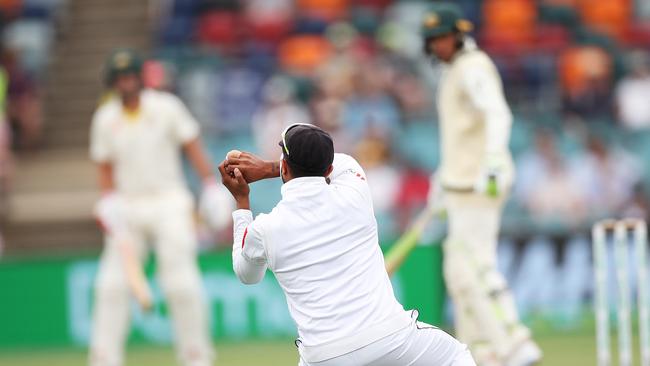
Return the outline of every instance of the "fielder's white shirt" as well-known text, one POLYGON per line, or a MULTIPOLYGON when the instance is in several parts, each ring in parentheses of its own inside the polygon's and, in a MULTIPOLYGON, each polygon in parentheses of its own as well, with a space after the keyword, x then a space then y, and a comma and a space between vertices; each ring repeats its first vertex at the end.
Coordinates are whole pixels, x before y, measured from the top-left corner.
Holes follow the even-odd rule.
POLYGON ((395 298, 378 242, 377 228, 370 193, 363 170, 353 158, 344 154, 335 154, 329 185, 324 177, 305 177, 293 179, 282 186, 282 199, 269 214, 260 214, 254 221, 250 210, 238 210, 233 213, 234 223, 233 264, 235 273, 242 282, 249 284, 260 282, 267 267, 272 271, 285 293, 290 313, 297 326, 300 340, 304 346, 326 345, 345 340, 343 347, 336 348, 340 354, 359 348, 410 324, 410 316, 395 298))
POLYGON ((100 106, 93 117, 91 133, 90 156, 96 162, 112 162, 116 187, 120 193, 129 195, 148 194, 174 189, 186 189, 182 169, 181 146, 199 136, 199 126, 179 98, 169 93, 146 89, 141 92, 139 112, 132 116, 126 113, 119 98, 113 98, 100 106))

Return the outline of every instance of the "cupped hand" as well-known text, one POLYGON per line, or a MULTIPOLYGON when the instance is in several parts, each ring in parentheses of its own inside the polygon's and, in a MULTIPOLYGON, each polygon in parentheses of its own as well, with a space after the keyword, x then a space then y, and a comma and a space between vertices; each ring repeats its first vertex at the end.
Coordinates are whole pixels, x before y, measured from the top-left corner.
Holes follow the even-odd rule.
POLYGON ((226 169, 226 161, 224 160, 219 166, 219 171, 221 175, 223 184, 230 192, 237 201, 248 198, 250 192, 250 188, 241 171, 239 168, 233 168, 230 173, 226 169))
POLYGON ((228 174, 233 174, 236 169, 239 170, 246 182, 251 183, 268 178, 279 177, 279 164, 276 162, 266 161, 251 153, 247 152, 242 152, 238 157, 230 156, 225 162, 225 169, 228 174))

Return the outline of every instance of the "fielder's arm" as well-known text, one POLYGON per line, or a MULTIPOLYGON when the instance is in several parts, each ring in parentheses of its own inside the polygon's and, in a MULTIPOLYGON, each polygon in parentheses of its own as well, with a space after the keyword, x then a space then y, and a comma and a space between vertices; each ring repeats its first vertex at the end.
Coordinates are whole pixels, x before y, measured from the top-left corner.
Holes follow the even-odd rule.
POLYGON ((267 268, 267 264, 265 251, 262 239, 262 235, 253 218, 250 210, 241 209, 233 212, 233 218, 234 224, 232 260, 233 260, 233 270, 240 281, 245 284, 252 284, 259 283, 263 278, 267 268))
POLYGON ((229 156, 225 162, 225 168, 228 173, 234 172, 234 169, 239 169, 248 183, 252 183, 260 180, 280 177, 280 161, 270 161, 264 160, 249 152, 241 152, 238 157, 229 156))
POLYGON ((233 212, 233 249, 232 253, 233 269, 239 280, 245 284, 255 284, 263 279, 267 266, 266 253, 263 243, 263 235, 260 229, 261 224, 257 220, 253 220, 252 212, 250 210, 249 195, 250 191, 248 184, 239 168, 235 168, 232 175, 227 172, 225 167, 226 161, 219 165, 219 171, 222 177, 222 181, 225 187, 231 192, 237 203, 238 210, 233 212))

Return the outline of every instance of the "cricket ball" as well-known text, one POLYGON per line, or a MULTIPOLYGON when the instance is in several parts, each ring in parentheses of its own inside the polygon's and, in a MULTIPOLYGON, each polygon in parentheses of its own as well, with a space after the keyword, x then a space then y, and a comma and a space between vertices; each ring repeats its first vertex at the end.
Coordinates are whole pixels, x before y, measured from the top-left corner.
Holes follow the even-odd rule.
POLYGON ((241 155, 241 151, 237 150, 232 150, 228 152, 226 156, 227 159, 233 158, 237 158, 241 155))

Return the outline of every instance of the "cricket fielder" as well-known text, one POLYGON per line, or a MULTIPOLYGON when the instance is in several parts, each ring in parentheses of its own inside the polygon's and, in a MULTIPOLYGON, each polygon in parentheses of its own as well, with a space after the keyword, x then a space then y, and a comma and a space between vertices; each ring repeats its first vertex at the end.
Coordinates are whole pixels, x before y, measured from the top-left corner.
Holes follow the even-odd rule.
MULTIPOLYGON (((156 255, 158 276, 171 313, 178 355, 181 364, 188 366, 206 366, 212 364, 213 354, 208 328, 208 321, 196 259, 197 244, 193 219, 193 199, 184 181, 181 163, 181 152, 185 154, 204 182, 202 201, 206 201, 205 206, 228 211, 227 202, 220 201, 222 196, 200 142, 199 125, 178 98, 165 92, 143 89, 141 77, 141 60, 135 52, 121 48, 111 55, 107 64, 107 83, 115 95, 98 108, 92 120, 90 152, 92 160, 97 163, 102 198, 98 201, 95 211, 98 219, 107 232, 95 285, 96 295, 90 349, 90 366, 118 366, 123 364, 124 343, 129 331, 129 294, 125 264, 119 246, 126 245, 140 263, 144 260, 150 244, 156 255)), ((213 221, 219 217, 213 209, 209 218, 213 221)))
POLYGON ((541 359, 541 352, 531 338, 530 332, 519 320, 511 293, 504 278, 497 269, 496 252, 501 211, 513 181, 514 165, 508 146, 512 116, 503 94, 502 83, 496 67, 487 55, 476 47, 475 42, 465 34, 473 28, 470 22, 462 18, 460 10, 453 4, 440 6, 426 14, 423 23, 424 48, 427 55, 433 55, 444 64, 438 88, 437 102, 441 133, 441 165, 432 180, 429 202, 430 207, 440 207, 443 201, 448 217, 448 236, 444 244, 444 274, 448 290, 455 306, 457 338, 469 345, 478 364, 482 366, 493 365, 517 366, 534 364, 541 359))
POLYGON ((266 162, 248 153, 229 157, 219 167, 225 185, 235 197, 238 210, 233 212, 234 225, 233 266, 236 275, 245 284, 255 284, 263 278, 267 268, 271 269, 285 293, 290 313, 297 326, 299 337, 296 342, 300 356, 300 366, 331 366, 476 365, 467 347, 437 328, 417 321, 417 311, 407 312, 395 298, 378 242, 377 228, 369 188, 364 171, 352 157, 344 154, 335 154, 331 137, 317 126, 296 124, 287 128, 281 137, 282 159, 278 162, 266 162), (249 206, 249 183, 262 178, 282 177, 282 200, 269 214, 259 214, 254 221, 249 206))

